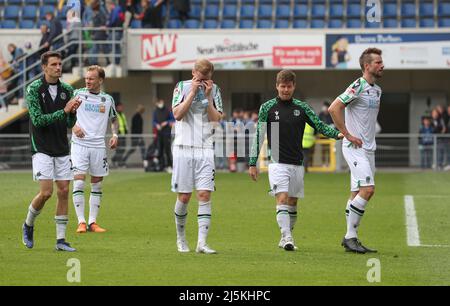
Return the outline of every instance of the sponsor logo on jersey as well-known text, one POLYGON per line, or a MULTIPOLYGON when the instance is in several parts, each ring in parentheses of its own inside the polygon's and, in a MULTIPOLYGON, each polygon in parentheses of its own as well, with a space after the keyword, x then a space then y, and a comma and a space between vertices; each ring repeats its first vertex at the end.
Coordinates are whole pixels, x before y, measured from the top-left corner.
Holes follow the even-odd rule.
MULTIPOLYGON (((106 112, 106 108, 105 104, 101 104, 99 109, 100 113, 105 113, 106 112)), ((103 97, 102 99, 104 99, 103 97)))
POLYGON ((105 107, 103 104, 103 112, 102 109, 102 105, 98 104, 95 104, 85 103, 85 111, 88 112, 101 113, 105 113, 105 107))

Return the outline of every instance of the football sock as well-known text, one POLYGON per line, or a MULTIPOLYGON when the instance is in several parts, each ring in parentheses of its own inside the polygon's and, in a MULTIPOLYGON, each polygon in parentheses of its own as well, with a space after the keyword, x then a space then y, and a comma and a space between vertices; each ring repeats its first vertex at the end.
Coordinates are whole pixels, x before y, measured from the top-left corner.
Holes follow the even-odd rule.
POLYGON ((295 225, 297 221, 297 205, 293 206, 294 205, 288 205, 288 211, 290 219, 290 225, 291 233, 294 229, 295 225))
POLYGON ((73 201, 76 213, 78 219, 78 223, 86 223, 85 216, 84 217, 85 205, 85 201, 84 192, 85 184, 83 180, 75 180, 73 184, 73 201))
POLYGON ((198 233, 198 245, 202 245, 206 244, 206 241, 210 226, 211 222, 211 201, 206 202, 200 201, 199 200, 198 217, 198 228, 199 226, 198 233))
POLYGON ((290 223, 289 209, 288 205, 277 205, 277 220, 279 227, 280 228, 282 237, 287 237, 291 236, 290 223))
POLYGON ((40 213, 42 211, 38 211, 33 208, 32 204, 30 204, 28 211, 28 212, 25 223, 26 223, 27 226, 33 227, 34 225, 35 220, 40 213))
POLYGON ((188 204, 185 204, 177 199, 174 210, 176 228, 177 232, 177 239, 185 239, 185 228, 187 216, 187 212, 188 204))
POLYGON ((57 240, 64 239, 65 239, 66 235, 66 230, 68 221, 68 217, 67 215, 63 215, 61 216, 55 216, 55 217, 57 240))
POLYGON ((347 222, 348 220, 350 205, 352 200, 350 198, 347 202, 345 213, 346 219, 347 222))
POLYGON ((358 228, 360 224, 361 219, 364 214, 365 210, 365 207, 368 201, 367 201, 358 195, 353 199, 353 200, 350 205, 349 210, 349 215, 347 223, 347 232, 345 236, 346 239, 354 238, 357 237, 358 228))
POLYGON ((95 222, 96 222, 97 217, 99 212, 101 199, 102 195, 102 184, 103 183, 100 182, 96 183, 91 183, 91 191, 89 203, 90 204, 89 221, 89 225, 95 222))

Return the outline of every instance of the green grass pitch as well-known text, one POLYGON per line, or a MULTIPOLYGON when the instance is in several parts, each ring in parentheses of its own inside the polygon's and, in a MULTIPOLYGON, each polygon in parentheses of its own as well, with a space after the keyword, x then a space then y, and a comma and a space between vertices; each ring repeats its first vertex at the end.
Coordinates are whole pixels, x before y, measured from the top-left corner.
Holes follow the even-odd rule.
MULTIPOLYGON (((76 222, 73 206, 70 199, 70 220, 67 239, 79 251, 75 253, 59 253, 53 250, 55 239, 55 197, 50 200, 36 222, 35 248, 29 251, 21 244, 21 228, 30 201, 39 188, 31 179, 31 173, 1 172, 0 177, 2 195, 0 201, 0 285, 74 285, 66 280, 68 259, 75 258, 81 262, 81 285, 267 285, 271 286, 286 285, 450 285, 450 277, 450 242, 450 173, 378 173, 376 179, 376 194, 370 202, 360 228, 360 238, 366 244, 379 250, 378 254, 359 255, 346 253, 339 244, 345 232, 344 208, 348 196, 349 174, 307 174, 305 178, 305 198, 299 202, 299 218, 293 235, 300 250, 296 252, 287 252, 278 248, 279 232, 276 224, 274 199, 268 195, 268 175, 262 174, 257 184, 252 182, 245 174, 218 174, 216 179, 217 191, 213 195, 213 215, 208 243, 218 251, 218 255, 179 254, 176 249, 173 211, 175 195, 170 192, 170 176, 166 174, 150 174, 138 172, 113 172, 104 183, 104 194, 98 223, 109 230, 104 234, 75 234, 76 222), (421 242, 428 245, 442 245, 445 247, 407 247, 406 236, 404 195, 414 195, 421 242), (366 276, 370 268, 367 263, 372 257, 380 260, 381 282, 369 283, 366 276)), ((187 231, 190 248, 195 249, 197 234, 197 201, 190 201, 187 231)))

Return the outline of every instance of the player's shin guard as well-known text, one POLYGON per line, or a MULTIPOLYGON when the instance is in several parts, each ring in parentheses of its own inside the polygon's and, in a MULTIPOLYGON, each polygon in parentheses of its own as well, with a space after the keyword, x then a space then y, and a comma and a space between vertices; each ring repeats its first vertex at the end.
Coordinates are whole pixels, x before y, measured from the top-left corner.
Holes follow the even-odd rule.
POLYGON ((176 228, 177 232, 177 239, 185 240, 185 228, 187 216, 187 212, 188 204, 185 204, 177 199, 174 210, 176 228))
POLYGON ((58 240, 65 239, 66 235, 66 230, 68 222, 68 216, 66 215, 62 215, 60 216, 55 216, 56 230, 57 241, 58 240))
POLYGON ((290 222, 289 209, 288 205, 277 205, 277 221, 283 238, 284 237, 290 237, 292 236, 290 228, 290 222))
POLYGON ((76 213, 78 219, 78 223, 86 223, 85 216, 84 217, 85 205, 85 201, 84 192, 85 184, 83 180, 74 180, 73 187, 73 201, 76 213))
POLYGON ((364 199, 358 195, 357 195, 351 203, 349 209, 349 215, 347 223, 347 232, 345 236, 346 240, 347 239, 358 237, 357 233, 360 222, 363 216, 365 211, 365 207, 367 204, 367 200, 364 199))
POLYGON ((206 241, 211 222, 211 201, 205 202, 200 201, 199 203, 198 214, 198 245, 202 245, 206 244, 206 241))
POLYGON ((102 195, 102 182, 97 182, 99 183, 91 183, 91 191, 89 203, 90 204, 89 221, 89 225, 96 222, 100 207, 102 195))
POLYGON ((288 211, 290 219, 290 225, 291 233, 294 229, 295 225, 297 221, 297 205, 288 205, 288 211))

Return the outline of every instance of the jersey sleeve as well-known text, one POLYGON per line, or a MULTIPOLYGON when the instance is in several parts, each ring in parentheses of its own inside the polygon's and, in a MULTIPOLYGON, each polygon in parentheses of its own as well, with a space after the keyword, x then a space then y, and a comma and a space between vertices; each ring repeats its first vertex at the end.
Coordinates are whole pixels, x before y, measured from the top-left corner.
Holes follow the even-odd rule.
POLYGON ((214 104, 218 112, 223 113, 223 104, 221 95, 221 91, 219 87, 216 85, 214 85, 215 89, 214 100, 214 104))
POLYGON ((183 89, 183 82, 179 82, 176 86, 173 93, 172 106, 172 108, 176 107, 178 105, 182 102, 184 98, 183 89))
POLYGON ((32 123, 35 127, 40 128, 48 126, 59 120, 63 120, 67 117, 65 113, 62 109, 50 114, 43 114, 39 101, 40 97, 38 90, 38 86, 32 83, 31 85, 27 87, 26 94, 26 104, 27 102, 30 118, 32 123))
POLYGON ((117 117, 117 112, 115 108, 115 102, 113 98, 114 97, 109 96, 111 103, 111 105, 109 113, 109 119, 113 119, 117 117))
POLYGON ((249 166, 256 166, 260 151, 264 141, 267 128, 267 120, 269 111, 274 104, 267 102, 261 106, 258 119, 257 128, 250 152, 249 166))
POLYGON ((365 84, 363 79, 361 78, 360 78, 354 82, 347 88, 345 92, 338 96, 338 99, 347 106, 349 104, 354 100, 359 97, 359 96, 363 90, 365 84))
POLYGON ((302 103, 301 106, 304 110, 306 114, 306 122, 317 131, 325 136, 329 138, 338 139, 339 131, 333 128, 321 121, 310 106, 305 103, 302 103))

